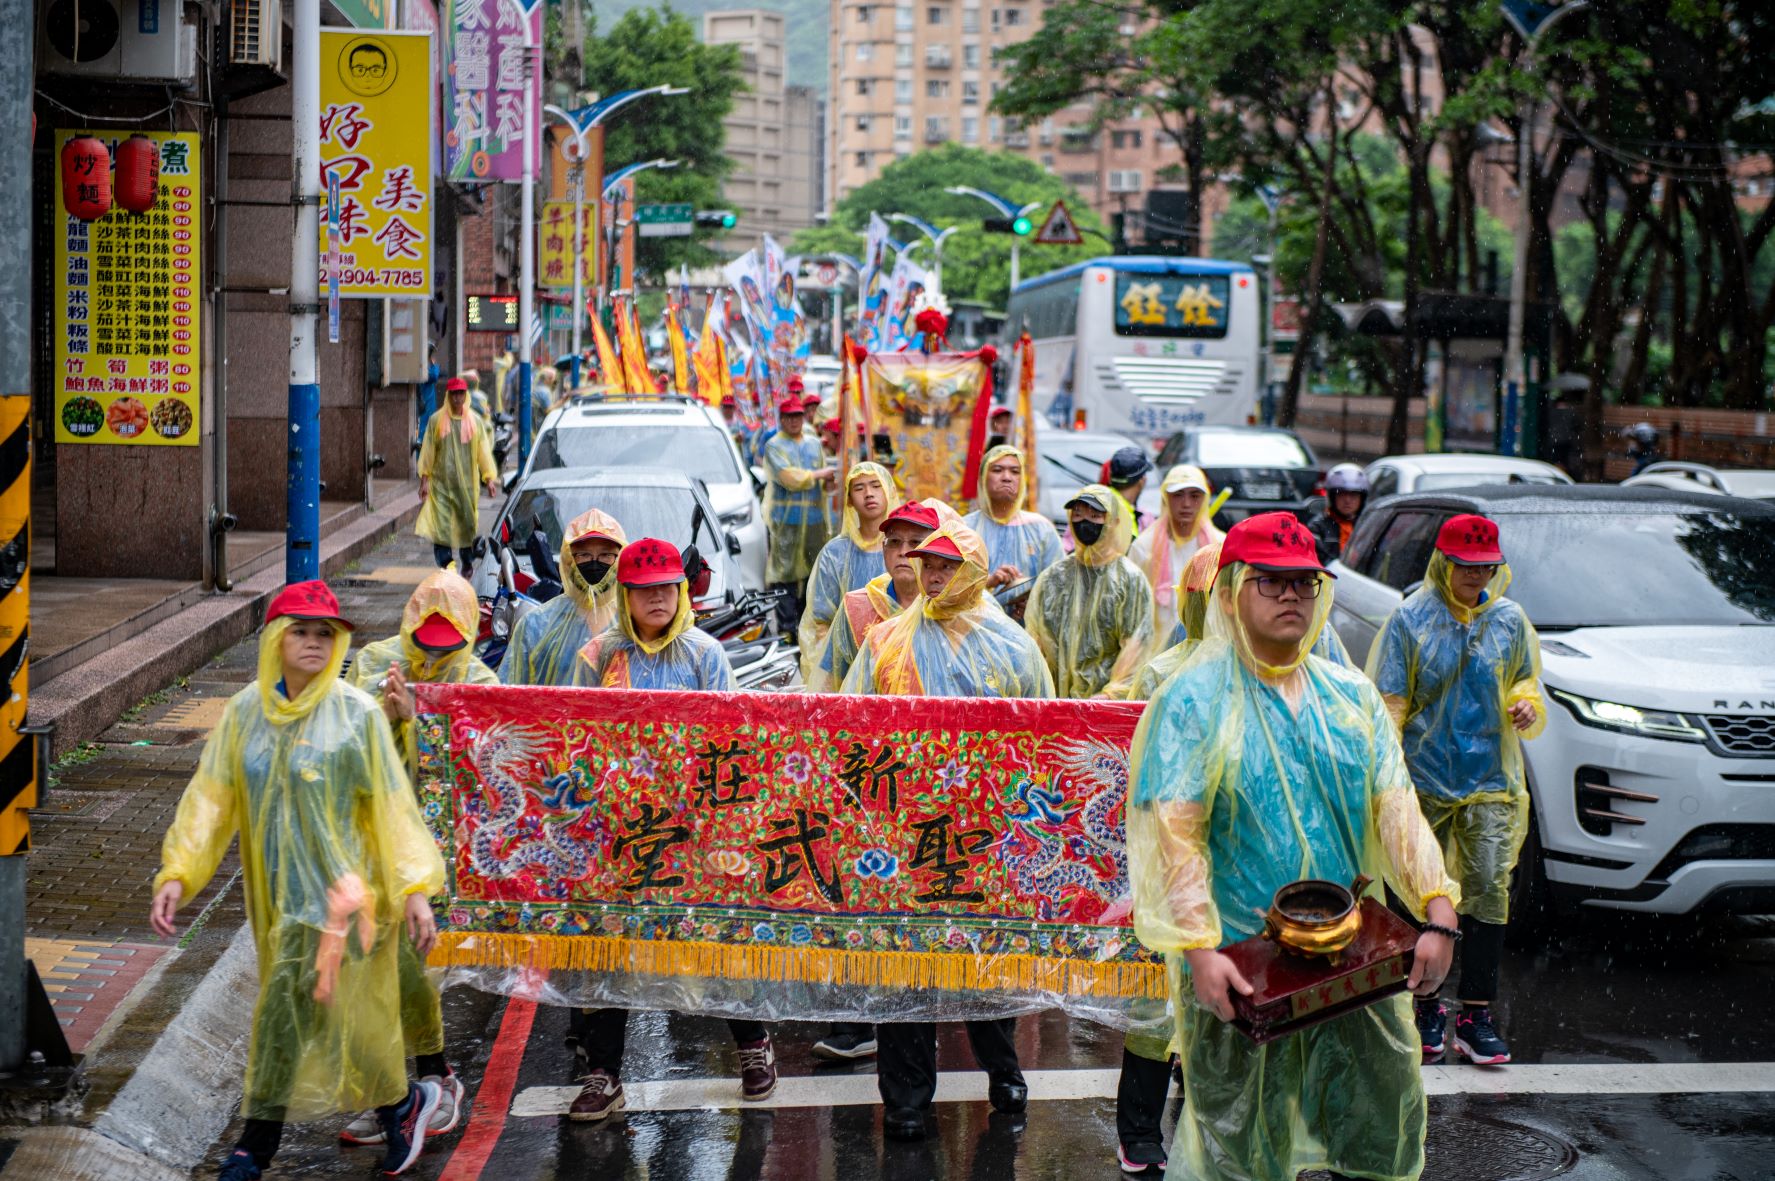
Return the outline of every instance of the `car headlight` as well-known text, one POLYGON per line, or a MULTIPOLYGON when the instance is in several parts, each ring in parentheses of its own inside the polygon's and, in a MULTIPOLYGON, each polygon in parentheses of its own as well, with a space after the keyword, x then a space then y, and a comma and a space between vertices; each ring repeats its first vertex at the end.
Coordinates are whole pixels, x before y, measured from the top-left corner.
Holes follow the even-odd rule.
POLYGON ((1602 700, 1592 699, 1563 690, 1553 689, 1551 695, 1569 708, 1581 723, 1601 729, 1675 741, 1704 742, 1707 738, 1706 732, 1687 716, 1676 712, 1648 709, 1602 700))
POLYGON ((750 505, 719 514, 722 523, 731 530, 736 530, 744 528, 750 525, 753 519, 753 511, 750 505))

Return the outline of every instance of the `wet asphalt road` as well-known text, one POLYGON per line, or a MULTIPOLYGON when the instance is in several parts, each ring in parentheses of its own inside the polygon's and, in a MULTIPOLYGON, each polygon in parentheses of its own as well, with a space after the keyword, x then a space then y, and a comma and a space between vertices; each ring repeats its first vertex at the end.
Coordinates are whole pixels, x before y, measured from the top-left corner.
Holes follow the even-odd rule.
MULTIPOLYGON (((1775 1177, 1775 1091, 1712 1090, 1731 1080, 1705 1069, 1668 1093, 1650 1093, 1680 1064, 1775 1063, 1775 919, 1733 919, 1701 923, 1635 917, 1574 923, 1509 954, 1499 1015, 1517 1058, 1515 1067, 1486 1070, 1478 1093, 1469 1085, 1482 1068, 1453 1066, 1431 1083, 1430 1181, 1517 1181, 1564 1176, 1589 1181, 1765 1181, 1775 1177), (1615 1064, 1582 1093, 1539 1093, 1560 1064, 1615 1064)), ((807 1050, 823 1029, 791 1022, 774 1027, 783 1078, 818 1076, 831 1081, 796 1095, 808 1105, 742 1110, 736 1088, 709 1110, 632 1111, 602 1124, 575 1124, 553 1115, 512 1115, 511 1104, 546 1102, 534 1089, 571 1083, 565 1012, 453 988, 444 1000, 453 1060, 477 1101, 456 1132, 435 1141, 412 1176, 442 1181, 731 1181, 808 1178, 823 1181, 993 1181, 1116 1177, 1113 1075, 1080 1098, 1034 1101, 1023 1120, 996 1115, 986 1103, 939 1101, 936 1134, 921 1145, 883 1142, 878 1104, 851 1101, 873 1089, 870 1067, 816 1067, 807 1050)), ((718 1020, 647 1012, 633 1017, 623 1078, 634 1109, 639 1083, 729 1078, 734 1070, 731 1040, 718 1020)), ((1026 1070, 1108 1070, 1120 1063, 1120 1035, 1050 1013, 1020 1021, 1019 1046, 1026 1070)), ((338 1147, 333 1127, 292 1128, 270 1177, 366 1178, 378 1175, 376 1150, 338 1147)), ((972 1070, 958 1027, 940 1036, 941 1070, 972 1070)), ((1772 1066, 1757 1075, 1768 1088, 1772 1066)))

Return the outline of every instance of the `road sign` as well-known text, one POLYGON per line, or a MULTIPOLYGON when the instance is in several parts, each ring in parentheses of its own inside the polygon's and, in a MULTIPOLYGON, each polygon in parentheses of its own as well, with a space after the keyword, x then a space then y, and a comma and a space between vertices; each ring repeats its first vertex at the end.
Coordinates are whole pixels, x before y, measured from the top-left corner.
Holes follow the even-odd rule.
POLYGON ((640 205, 634 208, 633 221, 640 237, 691 236, 695 215, 694 205, 687 203, 640 205))
POLYGON ((1075 221, 1062 200, 1057 200, 1033 238, 1034 243, 1057 245, 1083 245, 1083 239, 1075 221))

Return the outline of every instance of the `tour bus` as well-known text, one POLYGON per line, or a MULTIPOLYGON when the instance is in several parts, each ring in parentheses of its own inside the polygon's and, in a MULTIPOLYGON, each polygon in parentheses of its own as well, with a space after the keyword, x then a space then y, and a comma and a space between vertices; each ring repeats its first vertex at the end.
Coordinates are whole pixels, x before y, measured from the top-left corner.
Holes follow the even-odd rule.
POLYGON ((1188 257, 1114 256, 1084 262, 1019 283, 1010 297, 1004 341, 1014 343, 1027 330, 1035 343, 1035 402, 1038 410, 1057 428, 1123 434, 1143 442, 1163 438, 1180 429, 1201 425, 1241 425, 1255 421, 1260 360, 1258 276, 1248 264, 1188 257))

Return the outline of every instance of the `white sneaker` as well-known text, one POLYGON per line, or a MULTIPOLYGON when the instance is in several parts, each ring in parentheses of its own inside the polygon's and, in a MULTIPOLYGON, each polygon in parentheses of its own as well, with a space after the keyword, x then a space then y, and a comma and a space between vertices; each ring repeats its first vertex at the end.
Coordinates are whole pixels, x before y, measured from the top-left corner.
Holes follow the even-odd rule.
MULTIPOLYGON (((441 1096, 438 1108, 429 1121, 428 1134, 437 1135, 453 1131, 459 1123, 465 1092, 459 1077, 453 1071, 443 1076, 425 1076, 421 1081, 430 1081, 438 1086, 441 1096)), ((339 1137, 342 1143, 358 1146, 376 1146, 386 1143, 386 1137, 374 1109, 362 1113, 341 1131, 339 1137)))
POLYGON ((362 1113, 342 1130, 339 1135, 341 1142, 350 1145, 365 1146, 382 1145, 386 1138, 379 1119, 374 1109, 362 1113))

